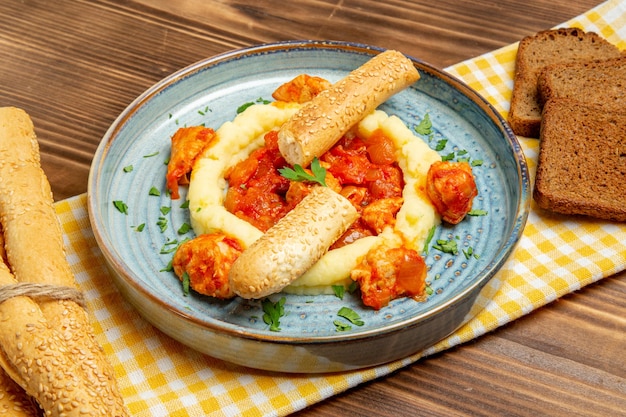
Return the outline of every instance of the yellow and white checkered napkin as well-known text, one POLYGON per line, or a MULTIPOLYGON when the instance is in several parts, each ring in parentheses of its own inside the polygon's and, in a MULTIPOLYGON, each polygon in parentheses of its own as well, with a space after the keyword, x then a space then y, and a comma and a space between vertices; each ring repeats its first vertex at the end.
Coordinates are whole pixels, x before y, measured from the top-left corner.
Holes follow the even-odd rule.
MULTIPOLYGON (((512 256, 487 287, 493 294, 479 297, 478 304, 484 307, 473 319, 451 336, 423 352, 390 364, 369 369, 329 375, 287 375, 247 369, 200 354, 176 342, 147 323, 120 295, 114 287, 91 231, 86 208, 86 195, 82 195, 57 203, 56 208, 63 226, 69 259, 80 285, 85 291, 96 334, 115 368, 122 393, 132 414, 138 416, 202 416, 211 415, 240 416, 285 415, 412 363, 423 357, 473 339, 581 287, 626 269, 626 225, 599 221, 568 218, 539 211, 533 206, 522 238, 512 256)), ((463 62, 448 69, 484 96, 505 116, 508 109, 517 44, 511 45, 494 52, 463 62)), ((626 4, 618 0, 611 0, 561 26, 571 25, 598 32, 621 48, 626 47, 626 4)), ((520 138, 532 172, 536 161, 537 140, 520 138)))

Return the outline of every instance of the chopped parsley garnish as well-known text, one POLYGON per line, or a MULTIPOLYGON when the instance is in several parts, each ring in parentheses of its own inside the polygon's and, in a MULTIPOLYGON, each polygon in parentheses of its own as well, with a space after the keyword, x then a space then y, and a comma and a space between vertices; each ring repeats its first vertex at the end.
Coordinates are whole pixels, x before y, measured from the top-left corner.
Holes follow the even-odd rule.
POLYGON ((171 207, 166 206, 162 206, 160 209, 161 214, 166 215, 171 211, 171 207))
POLYGON ((470 210, 467 214, 467 215, 472 216, 484 216, 488 214, 488 212, 484 210, 474 209, 476 210, 470 210))
POLYGON ((133 165, 130 165, 123 167, 123 171, 127 173, 130 172, 132 172, 134 168, 133 165))
POLYGON ((161 247, 160 254, 167 254, 175 252, 181 244, 187 241, 189 239, 181 240, 183 241, 179 241, 176 239, 171 239, 164 243, 165 244, 161 247))
POLYGON ((286 299, 284 296, 275 303, 268 299, 262 300, 262 308, 264 312, 263 321, 270 326, 270 331, 274 331, 277 332, 281 331, 280 326, 280 318, 284 316, 284 306, 286 299))
POLYGON ((168 226, 168 220, 164 217, 159 217, 157 223, 156 223, 162 233, 166 231, 168 226))
POLYGON ((415 131, 419 134, 426 135, 430 135, 432 132, 432 123, 431 121, 428 113, 426 113, 424 117, 420 122, 415 128, 415 131))
POLYGON ((454 255, 458 254, 458 249, 457 242, 454 240, 446 240, 441 239, 437 240, 435 245, 432 246, 433 248, 441 251, 445 253, 453 254, 454 255))
POLYGON ((342 299, 343 299, 345 292, 345 287, 342 285, 332 285, 332 288, 334 293, 337 298, 342 299))
POLYGON ((143 223, 137 226, 133 227, 134 230, 138 232, 142 232, 143 231, 145 227, 145 223, 143 223))
POLYGON ((454 160, 455 156, 454 152, 444 155, 442 155, 442 161, 450 161, 454 160))
POLYGON ((249 107, 255 104, 261 103, 262 104, 268 104, 271 102, 268 100, 264 99, 260 97, 255 101, 251 102, 247 102, 241 105, 237 108, 236 113, 239 114, 243 112, 249 107))
POLYGON ((478 166, 482 166, 483 162, 482 160, 472 160, 470 164, 473 167, 478 166))
POLYGON ((298 164, 294 165, 293 169, 286 167, 278 169, 279 173, 284 177, 290 180, 297 181, 306 181, 319 183, 320 185, 325 186, 326 169, 322 167, 317 157, 311 162, 311 170, 312 174, 308 173, 303 167, 298 164))
POLYGON ((114 199, 113 204, 118 211, 122 213, 127 215, 128 213, 128 208, 127 204, 120 200, 115 200, 114 199))
POLYGON ((436 145, 435 150, 436 151, 438 152, 443 150, 447 144, 448 139, 441 139, 443 140, 439 140, 436 145))
POLYGON ((434 236, 435 231, 437 227, 436 225, 434 226, 432 226, 428 234, 424 245, 423 252, 427 255, 429 251, 428 248, 432 239, 434 236))
POLYGON ((187 200, 182 204, 181 203, 180 208, 183 209, 188 209, 189 207, 189 200, 187 200))
POLYGON ((155 156, 157 156, 159 153, 159 151, 155 151, 157 152, 154 152, 150 154, 145 155, 142 157, 146 158, 149 158, 155 156))
POLYGON ((205 113, 212 111, 207 105, 204 109, 205 110, 198 110, 198 114, 202 115, 203 116, 207 114, 205 113))
POLYGON ((182 276, 182 282, 183 294, 184 296, 188 296, 190 291, 190 278, 186 271, 185 271, 182 276))
POLYGON ((358 326, 363 326, 364 324, 359 315, 353 310, 347 307, 342 307, 337 313, 338 316, 346 319, 351 323, 358 326))
POLYGON ((149 191, 149 195, 154 196, 160 196, 161 194, 160 190, 157 188, 153 186, 152 186, 149 191))
POLYGON ((178 234, 184 234, 190 231, 191 229, 191 227, 189 223, 186 222, 182 224, 177 231, 178 234))
POLYGON ((337 332, 341 332, 349 330, 353 329, 352 328, 352 326, 350 324, 343 322, 339 320, 334 320, 333 323, 337 332))

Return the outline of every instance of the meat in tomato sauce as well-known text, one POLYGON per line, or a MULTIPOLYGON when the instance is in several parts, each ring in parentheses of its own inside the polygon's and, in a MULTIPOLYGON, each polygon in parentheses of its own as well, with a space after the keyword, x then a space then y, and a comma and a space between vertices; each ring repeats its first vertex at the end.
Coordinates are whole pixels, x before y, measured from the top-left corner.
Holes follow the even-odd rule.
MULTIPOLYGON (((320 163, 326 170, 326 184, 347 198, 362 215, 352 226, 331 248, 336 248, 351 243, 361 237, 380 234, 385 227, 394 225, 395 215, 402 205, 402 190, 404 186, 402 172, 395 161, 394 146, 390 139, 380 131, 375 131, 371 138, 366 140, 353 136, 345 136, 330 150, 320 157, 320 163)), ((227 210, 252 224, 261 230, 266 231, 288 212, 305 196, 312 185, 305 182, 290 181, 279 173, 278 169, 288 166, 279 151, 277 143, 277 131, 271 131, 265 135, 265 146, 255 151, 246 159, 235 165, 226 175, 229 186, 224 204, 227 210)))
POLYGON ((202 126, 194 126, 190 127, 179 128, 171 138, 171 151, 167 169, 166 180, 166 185, 171 194, 171 199, 176 199, 180 198, 179 191, 179 185, 189 183, 187 176, 191 171, 196 159, 200 156, 202 152, 216 137, 214 130, 210 128, 206 128, 202 126))
MULTIPOLYGON (((404 185, 403 174, 396 162, 394 143, 378 129, 367 140, 348 134, 320 158, 320 163, 326 170, 326 183, 349 200, 361 215, 357 221, 336 241, 330 249, 342 247, 364 237, 381 234, 387 227, 394 227, 396 215, 403 203, 402 193, 404 185)), ((253 152, 250 156, 233 167, 226 175, 229 186, 224 204, 227 210, 252 224, 261 230, 266 231, 295 206, 305 196, 312 185, 305 182, 291 181, 281 175, 278 170, 288 165, 279 152, 277 142, 277 132, 271 131, 265 135, 265 146, 253 152)), ((415 250, 404 248, 383 248, 372 251, 353 273, 352 278, 359 283, 364 304, 376 309, 381 308, 393 299, 402 296, 416 297, 422 295, 425 285, 426 267, 423 259, 415 250)))

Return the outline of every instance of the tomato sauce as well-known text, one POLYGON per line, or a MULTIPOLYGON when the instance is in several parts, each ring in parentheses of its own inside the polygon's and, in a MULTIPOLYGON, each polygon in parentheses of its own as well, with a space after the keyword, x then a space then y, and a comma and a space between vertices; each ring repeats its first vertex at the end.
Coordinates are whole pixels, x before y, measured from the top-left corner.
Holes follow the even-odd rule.
MULTIPOLYGON (((388 226, 394 227, 396 214, 402 206, 403 174, 396 161, 394 143, 378 129, 367 139, 347 135, 342 138, 327 152, 319 158, 321 164, 326 170, 326 183, 349 200, 360 213, 359 218, 329 249, 341 247, 367 236, 378 235, 388 226)), ((247 221, 262 231, 266 231, 295 206, 305 196, 312 185, 305 182, 292 181, 282 176, 278 170, 285 167, 290 167, 281 155, 277 143, 277 131, 271 131, 265 135, 265 146, 253 152, 250 156, 233 167, 225 176, 229 185, 224 205, 228 211, 247 221)), ((404 296, 417 297, 422 295, 425 288, 426 266, 421 256, 413 249, 379 247, 369 252, 352 273, 352 278, 359 283, 364 304, 378 310, 395 298, 404 296)))
MULTIPOLYGON (((265 136, 265 146, 253 152, 250 156, 233 167, 225 176, 229 184, 227 195, 224 203, 227 210, 257 227, 262 231, 266 231, 295 206, 307 193, 302 191, 303 184, 295 181, 290 181, 278 172, 279 168, 290 167, 281 155, 277 143, 277 131, 270 131, 265 136)), ((354 206, 361 212, 377 200, 392 198, 401 198, 404 185, 402 172, 396 162, 393 142, 378 129, 366 140, 352 136, 345 136, 331 149, 320 157, 320 164, 327 169, 327 183, 351 201, 354 206)), ((361 237, 377 234, 372 225, 360 218, 332 247, 338 247, 348 244, 361 237)), ((310 187, 310 183, 303 186, 310 187)))

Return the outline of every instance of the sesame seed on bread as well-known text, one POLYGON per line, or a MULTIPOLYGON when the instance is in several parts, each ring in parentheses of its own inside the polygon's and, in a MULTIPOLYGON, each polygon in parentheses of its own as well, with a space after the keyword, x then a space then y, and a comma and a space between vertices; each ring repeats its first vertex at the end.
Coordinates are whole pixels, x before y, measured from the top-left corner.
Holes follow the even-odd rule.
POLYGON ((541 72, 538 79, 538 87, 540 103, 542 104, 553 98, 567 98, 582 99, 588 103, 597 103, 609 109, 614 107, 626 109, 626 55, 618 58, 591 61, 555 64, 545 67, 541 72))
POLYGON ((621 54, 618 48, 594 32, 586 32, 577 28, 561 28, 550 30, 542 31, 521 40, 517 51, 513 91, 508 121, 514 133, 521 136, 538 138, 541 122, 541 109, 538 98, 537 84, 538 76, 542 69, 548 65, 559 63, 615 58, 619 57, 621 54))
POLYGON ((541 127, 539 155, 533 196, 539 207, 554 212, 571 215, 582 215, 614 221, 626 221, 626 110, 615 110, 608 112, 601 105, 584 103, 573 99, 558 98, 547 101, 544 107, 541 127))

